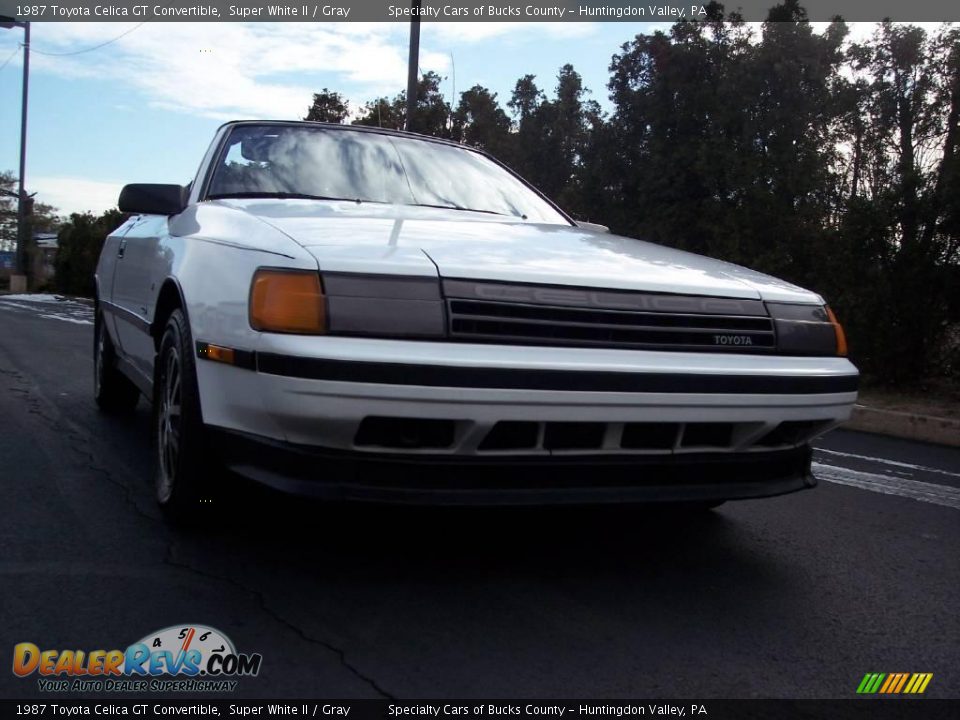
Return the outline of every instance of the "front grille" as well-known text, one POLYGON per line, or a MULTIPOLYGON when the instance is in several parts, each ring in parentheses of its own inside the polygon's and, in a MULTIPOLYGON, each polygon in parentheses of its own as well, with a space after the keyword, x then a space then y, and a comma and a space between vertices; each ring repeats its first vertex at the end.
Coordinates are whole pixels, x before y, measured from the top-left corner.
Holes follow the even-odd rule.
POLYGON ((561 454, 602 455, 684 454, 694 452, 764 452, 798 446, 808 442, 834 425, 832 420, 794 420, 771 423, 760 421, 726 422, 676 422, 642 421, 637 422, 502 420, 484 424, 437 418, 367 416, 359 424, 354 437, 355 449, 375 453, 384 451, 418 453, 532 456, 561 454))
POLYGON ((613 453, 670 454, 699 451, 724 452, 779 449, 804 444, 830 427, 833 421, 812 420, 808 421, 786 421, 774 426, 760 422, 636 422, 620 423, 596 422, 559 422, 499 421, 493 425, 477 448, 478 453, 508 453, 512 454, 537 453, 613 453))
MULTIPOLYGON (((584 292, 582 303, 549 304, 532 295, 524 296, 525 301, 447 297, 450 336, 455 339, 484 342, 607 347, 628 347, 745 352, 772 352, 776 344, 773 322, 759 302, 678 296, 665 296, 655 307, 680 307, 701 312, 619 309, 583 305, 596 305, 595 293, 584 292), (726 302, 734 312, 726 314, 722 311, 726 302), (710 308, 711 301, 720 308, 710 308)), ((621 302, 619 298, 650 298, 650 295, 604 292, 607 304, 617 303, 620 307, 632 307, 633 303, 621 302)), ((576 290, 564 299, 576 300, 576 290)), ((483 287, 473 283, 472 288, 483 287)))

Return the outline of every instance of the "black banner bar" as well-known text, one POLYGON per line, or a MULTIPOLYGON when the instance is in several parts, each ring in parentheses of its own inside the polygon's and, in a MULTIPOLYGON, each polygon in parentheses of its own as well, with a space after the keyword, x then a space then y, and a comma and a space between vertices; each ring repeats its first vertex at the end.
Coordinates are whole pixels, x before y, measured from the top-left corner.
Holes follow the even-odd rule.
POLYGON ((257 700, 235 699, 193 699, 171 700, 102 698, 73 700, 52 695, 39 700, 0 700, 3 717, 34 718, 61 718, 86 716, 156 718, 263 718, 267 717, 316 718, 323 720, 464 720, 506 720, 510 718, 525 718, 529 720, 617 720, 690 718, 716 720, 793 719, 856 720, 952 720, 960 715, 960 701, 929 698, 873 698, 854 700, 644 700, 618 701, 592 700, 330 700, 298 699, 257 700))
MULTIPOLYGON (((409 0, 333 0, 326 2, 287 0, 272 2, 265 0, 145 0, 144 4, 128 1, 66 0, 27 2, 16 0, 0 0, 0 15, 30 22, 120 22, 181 21, 366 22, 380 21, 409 22, 414 11, 422 22, 671 22, 682 19, 701 20, 707 19, 707 0, 690 0, 662 2, 643 0, 424 0, 416 11, 409 0)), ((883 19, 912 22, 960 21, 960 4, 954 0, 914 0, 908 3, 898 0, 800 0, 811 21, 828 21, 839 15, 846 21, 879 21, 883 19)), ((779 0, 732 0, 723 4, 727 13, 738 12, 746 21, 763 21, 779 0)))

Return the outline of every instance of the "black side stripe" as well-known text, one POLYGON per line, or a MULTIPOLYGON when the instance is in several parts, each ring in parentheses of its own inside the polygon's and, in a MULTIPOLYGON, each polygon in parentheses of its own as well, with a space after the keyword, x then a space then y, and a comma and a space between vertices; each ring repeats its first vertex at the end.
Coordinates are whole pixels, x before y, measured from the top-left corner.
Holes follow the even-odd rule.
MULTIPOLYGON (((318 380, 439 387, 604 392, 743 394, 814 394, 855 392, 858 387, 859 375, 820 376, 718 375, 670 373, 646 373, 485 368, 321 359, 239 350, 234 350, 234 366, 279 376, 318 380)), ((209 346, 207 342, 196 342, 197 357, 206 360, 209 346)))
POLYGON ((718 375, 667 373, 646 373, 483 368, 319 359, 257 352, 256 365, 260 372, 276 375, 319 380, 442 387, 611 392, 754 394, 804 394, 852 392, 858 390, 858 375, 826 376, 788 376, 718 375))
POLYGON ((113 315, 118 319, 129 323, 142 332, 150 334, 151 327, 147 320, 134 312, 112 302, 100 299, 99 303, 102 308, 113 315))

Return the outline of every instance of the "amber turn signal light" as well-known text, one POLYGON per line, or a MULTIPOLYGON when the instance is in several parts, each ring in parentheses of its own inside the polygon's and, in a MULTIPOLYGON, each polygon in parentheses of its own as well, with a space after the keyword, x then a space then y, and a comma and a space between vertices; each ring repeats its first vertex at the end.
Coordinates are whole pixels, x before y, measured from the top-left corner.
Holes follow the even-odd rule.
POLYGON ((293 271, 274 269, 260 269, 255 274, 252 282, 249 313, 251 327, 257 331, 304 334, 321 334, 326 332, 326 305, 318 273, 314 271, 293 271))
POLYGON ((207 359, 232 365, 235 361, 235 352, 233 349, 214 345, 207 345, 205 352, 205 356, 207 359))
POLYGON ((828 305, 826 311, 830 322, 833 326, 836 335, 837 355, 845 358, 848 354, 848 349, 847 342, 844 330, 842 326, 828 305))

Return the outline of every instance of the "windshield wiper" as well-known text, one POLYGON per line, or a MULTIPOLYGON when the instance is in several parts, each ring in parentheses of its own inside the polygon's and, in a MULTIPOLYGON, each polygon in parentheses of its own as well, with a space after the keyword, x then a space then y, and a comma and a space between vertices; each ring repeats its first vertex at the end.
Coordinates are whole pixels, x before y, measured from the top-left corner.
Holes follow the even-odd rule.
MULTIPOLYGON (((273 191, 242 191, 238 192, 211 194, 207 195, 207 199, 213 200, 220 199, 254 199, 258 198, 299 199, 330 201, 341 201, 354 202, 358 204, 364 203, 391 204, 384 201, 356 198, 325 196, 293 192, 273 191)), ((403 203, 407 206, 433 208, 482 213, 506 217, 517 217, 526 220, 528 216, 503 213, 489 210, 470 208, 454 204, 403 203)))
POLYGON ((332 201, 343 201, 354 202, 359 204, 363 202, 378 202, 370 200, 364 200, 360 198, 351 198, 327 196, 293 192, 288 192, 248 191, 239 192, 212 194, 207 195, 207 199, 215 200, 218 199, 248 199, 265 198, 288 199, 298 199, 332 201))
POLYGON ((465 207, 453 204, 446 205, 442 204, 433 204, 415 203, 410 206, 444 209, 450 209, 460 211, 464 211, 481 213, 507 217, 518 217, 526 220, 527 216, 522 214, 518 215, 498 212, 490 210, 478 209, 465 207))

